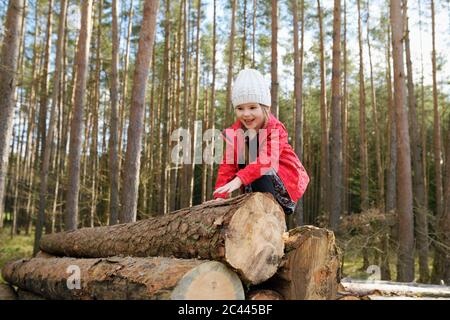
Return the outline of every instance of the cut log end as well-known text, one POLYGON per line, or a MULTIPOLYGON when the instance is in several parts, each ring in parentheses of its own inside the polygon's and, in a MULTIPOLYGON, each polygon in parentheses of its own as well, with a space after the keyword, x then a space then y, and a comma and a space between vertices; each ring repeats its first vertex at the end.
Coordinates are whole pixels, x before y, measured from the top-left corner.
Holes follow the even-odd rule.
POLYGON ((248 300, 284 300, 283 296, 277 292, 272 290, 257 290, 248 294, 248 300))
POLYGON ((188 272, 179 282, 172 293, 171 298, 173 300, 244 300, 244 290, 241 282, 238 276, 227 268, 221 263, 212 261, 204 263, 188 272))
POLYGON ((289 237, 285 243, 285 252, 286 254, 276 275, 264 284, 269 288, 281 293, 286 300, 331 300, 336 298, 337 288, 339 280, 339 253, 335 241, 334 234, 330 231, 310 226, 304 226, 289 231, 289 237))
POLYGON ((241 276, 244 281, 254 284, 260 283, 271 277, 276 272, 284 252, 284 246, 283 235, 286 230, 285 218, 283 210, 270 196, 260 193, 255 193, 253 197, 237 210, 230 223, 227 232, 225 243, 226 260, 241 276))
POLYGON ((14 289, 10 286, 9 285, 0 283, 0 300, 17 300, 18 298, 16 293, 14 289))

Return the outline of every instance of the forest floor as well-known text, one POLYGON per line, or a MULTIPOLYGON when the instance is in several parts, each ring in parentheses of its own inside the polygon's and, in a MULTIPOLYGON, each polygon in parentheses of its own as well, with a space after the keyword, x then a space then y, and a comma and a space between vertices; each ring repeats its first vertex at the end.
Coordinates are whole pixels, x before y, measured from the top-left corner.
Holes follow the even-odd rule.
MULTIPOLYGON (((34 235, 34 231, 28 235, 23 234, 17 235, 13 238, 11 238, 10 233, 10 228, 6 227, 0 230, 0 270, 6 262, 23 258, 28 258, 32 256, 33 249, 34 235)), ((2 278, 0 272, 0 283, 4 282, 2 278)))

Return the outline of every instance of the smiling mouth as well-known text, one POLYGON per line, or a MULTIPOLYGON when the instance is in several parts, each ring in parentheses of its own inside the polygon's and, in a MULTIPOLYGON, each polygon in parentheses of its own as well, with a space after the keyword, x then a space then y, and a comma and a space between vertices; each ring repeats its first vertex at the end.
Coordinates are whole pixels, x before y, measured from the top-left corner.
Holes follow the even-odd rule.
POLYGON ((254 121, 254 119, 252 120, 244 120, 244 123, 247 125, 251 125, 254 121))

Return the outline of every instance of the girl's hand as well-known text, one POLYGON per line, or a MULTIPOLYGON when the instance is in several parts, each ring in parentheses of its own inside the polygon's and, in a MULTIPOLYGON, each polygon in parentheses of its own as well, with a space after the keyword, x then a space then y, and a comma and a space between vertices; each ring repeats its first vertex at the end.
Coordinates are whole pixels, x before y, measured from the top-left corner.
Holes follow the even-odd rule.
POLYGON ((217 202, 225 201, 225 199, 221 198, 215 198, 217 199, 213 199, 205 202, 202 204, 208 204, 212 203, 217 202))
POLYGON ((242 182, 239 177, 235 177, 232 181, 225 185, 219 188, 213 193, 217 194, 216 193, 222 194, 220 193, 227 193, 229 194, 238 189, 242 186, 242 182))

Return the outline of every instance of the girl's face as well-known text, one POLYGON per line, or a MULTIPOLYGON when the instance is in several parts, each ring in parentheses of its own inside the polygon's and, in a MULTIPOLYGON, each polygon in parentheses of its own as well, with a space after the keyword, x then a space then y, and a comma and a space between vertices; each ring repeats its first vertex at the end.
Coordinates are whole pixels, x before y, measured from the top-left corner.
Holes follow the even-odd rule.
POLYGON ((250 129, 257 130, 263 127, 265 120, 264 112, 260 104, 256 103, 249 103, 240 105, 235 108, 235 112, 237 117, 245 127, 246 129, 250 129))

